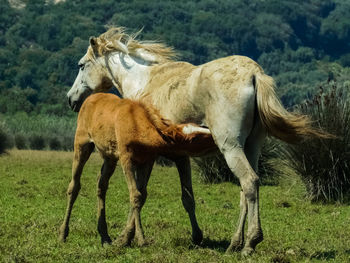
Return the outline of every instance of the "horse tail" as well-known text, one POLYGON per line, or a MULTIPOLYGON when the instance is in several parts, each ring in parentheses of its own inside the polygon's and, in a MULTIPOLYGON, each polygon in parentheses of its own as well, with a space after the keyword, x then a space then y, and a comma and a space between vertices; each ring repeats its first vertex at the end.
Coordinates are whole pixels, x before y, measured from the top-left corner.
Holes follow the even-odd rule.
POLYGON ((258 112, 263 125, 269 134, 283 141, 290 143, 296 143, 305 138, 312 138, 316 137, 323 138, 333 138, 333 136, 319 129, 312 127, 312 123, 309 117, 305 115, 289 112, 283 107, 275 92, 275 83, 272 77, 269 76, 262 73, 255 73, 255 81, 257 104, 258 112))

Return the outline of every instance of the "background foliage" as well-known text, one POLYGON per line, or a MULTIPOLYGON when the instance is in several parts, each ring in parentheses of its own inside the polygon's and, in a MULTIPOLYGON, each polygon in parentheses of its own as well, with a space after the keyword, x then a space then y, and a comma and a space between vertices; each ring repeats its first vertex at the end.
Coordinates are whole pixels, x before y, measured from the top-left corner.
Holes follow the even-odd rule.
MULTIPOLYGON (((161 1, 149 0, 105 0, 101 1, 85 0, 56 1, 52 0, 0 0, 0 153, 15 145, 19 149, 38 149, 71 150, 74 133, 76 115, 67 107, 66 94, 73 82, 78 70, 77 64, 79 59, 86 51, 89 37, 104 32, 109 25, 124 26, 132 32, 144 28, 140 37, 144 39, 162 41, 174 47, 179 53, 180 59, 198 65, 220 57, 236 54, 250 57, 258 62, 268 74, 276 79, 278 86, 278 93, 284 105, 292 109, 298 104, 311 98, 325 82, 336 81, 338 90, 347 90, 350 85, 350 2, 346 0, 202 0, 165 0, 161 1)), ((266 175, 268 185, 273 169, 273 161, 278 159, 277 146, 267 144, 263 152, 263 157, 260 166, 266 175)), ((218 160, 220 170, 207 160, 206 163, 213 174, 204 175, 204 179, 211 182, 221 180, 212 176, 219 173, 225 178, 231 177, 222 171, 224 162, 218 160)), ((325 147, 324 154, 329 156, 330 148, 325 147)), ((347 125, 345 116, 342 125, 347 125)), ((314 153, 318 154, 317 145, 314 153)), ((303 157, 298 152, 295 156, 303 157)), ((314 109, 307 113, 313 114, 314 109)))
POLYGON ((162 1, 148 0, 120 1, 106 0, 97 2, 89 0, 75 1, 30 0, 14 1, 1 0, 0 31, 0 112, 10 114, 21 111, 33 114, 71 115, 66 105, 65 94, 73 82, 77 71, 77 62, 87 48, 89 35, 98 35, 105 31, 105 25, 118 25, 128 27, 131 31, 143 28, 143 39, 160 40, 175 47, 181 55, 181 59, 196 64, 200 64, 224 56, 235 54, 246 55, 258 61, 268 74, 275 76, 278 81, 283 102, 287 105, 292 105, 309 95, 318 82, 327 80, 329 72, 319 65, 315 61, 336 62, 345 67, 350 66, 350 3, 346 0, 306 0, 286 1, 274 0, 264 1, 218 0, 162 1))

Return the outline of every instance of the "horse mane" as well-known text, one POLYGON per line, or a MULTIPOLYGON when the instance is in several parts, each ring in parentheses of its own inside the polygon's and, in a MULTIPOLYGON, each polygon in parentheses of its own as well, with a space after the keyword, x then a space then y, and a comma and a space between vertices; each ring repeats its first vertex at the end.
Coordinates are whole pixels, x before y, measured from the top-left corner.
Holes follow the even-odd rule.
MULTIPOLYGON (((166 45, 160 42, 152 41, 142 41, 136 40, 137 36, 141 33, 142 29, 135 33, 131 34, 127 34, 124 27, 112 27, 96 38, 97 44, 97 55, 102 56, 107 54, 111 52, 118 51, 130 55, 141 58, 147 61, 154 63, 164 63, 170 61, 174 61, 177 57, 176 53, 173 48, 166 45)), ((91 45, 88 50, 88 54, 92 57, 95 57, 93 49, 92 50, 91 45)))
POLYGON ((140 105, 145 111, 148 119, 153 125, 164 140, 169 143, 178 143, 188 141, 189 143, 192 139, 194 137, 190 135, 192 134, 186 134, 183 132, 181 127, 173 123, 169 120, 162 117, 158 109, 157 109, 153 106, 149 104, 145 104, 144 102, 140 101, 139 102, 140 105))

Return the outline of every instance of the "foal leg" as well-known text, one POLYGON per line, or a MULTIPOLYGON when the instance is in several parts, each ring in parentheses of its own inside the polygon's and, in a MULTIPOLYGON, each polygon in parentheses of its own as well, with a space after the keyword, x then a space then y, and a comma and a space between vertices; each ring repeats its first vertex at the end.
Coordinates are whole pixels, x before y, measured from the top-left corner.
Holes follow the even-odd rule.
POLYGON ((130 244, 135 235, 139 246, 141 246, 145 244, 144 234, 141 222, 141 218, 140 214, 147 197, 147 185, 154 161, 152 161, 142 165, 134 165, 130 164, 124 165, 122 164, 126 178, 128 186, 131 206, 126 226, 121 235, 119 239, 119 245, 124 246, 130 245, 130 244))
POLYGON ((145 241, 144 234, 141 222, 141 210, 144 205, 146 201, 147 195, 147 186, 150 175, 152 170, 153 164, 153 162, 150 163, 147 163, 142 165, 138 165, 136 169, 136 174, 135 178, 136 184, 136 188, 140 195, 137 194, 133 197, 131 197, 131 200, 133 200, 134 211, 135 215, 135 237, 137 241, 137 243, 140 247, 146 243, 145 241))
POLYGON ((181 183, 182 197, 182 202, 185 209, 189 216, 192 228, 192 240, 194 244, 198 245, 202 242, 203 236, 202 232, 198 225, 195 213, 195 203, 193 191, 192 186, 190 161, 189 157, 182 157, 175 160, 176 166, 178 170, 180 178, 181 183))
POLYGON ((104 243, 108 243, 110 244, 112 242, 110 237, 108 234, 106 219, 105 199, 108 188, 109 180, 113 173, 115 169, 116 165, 116 160, 105 159, 102 167, 101 172, 98 177, 97 189, 98 205, 98 231, 101 237, 101 242, 103 246, 104 243))
POLYGON ((69 233, 69 222, 73 206, 81 187, 80 180, 81 175, 85 164, 88 159, 94 148, 94 143, 86 143, 88 144, 80 145, 76 144, 74 148, 74 155, 72 169, 72 179, 68 187, 67 194, 67 207, 65 217, 63 223, 60 228, 59 233, 59 240, 65 241, 69 233))

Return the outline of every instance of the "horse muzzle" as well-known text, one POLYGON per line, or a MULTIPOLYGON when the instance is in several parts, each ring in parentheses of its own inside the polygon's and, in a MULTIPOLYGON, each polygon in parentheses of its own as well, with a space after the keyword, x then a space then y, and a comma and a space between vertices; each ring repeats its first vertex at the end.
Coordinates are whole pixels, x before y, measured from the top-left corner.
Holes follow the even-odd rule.
POLYGON ((66 95, 68 96, 68 103, 71 109, 75 112, 79 112, 80 109, 83 103, 88 96, 92 94, 92 90, 88 88, 87 88, 78 96, 70 96, 70 94, 66 95), (76 97, 78 98, 75 98, 76 97))

